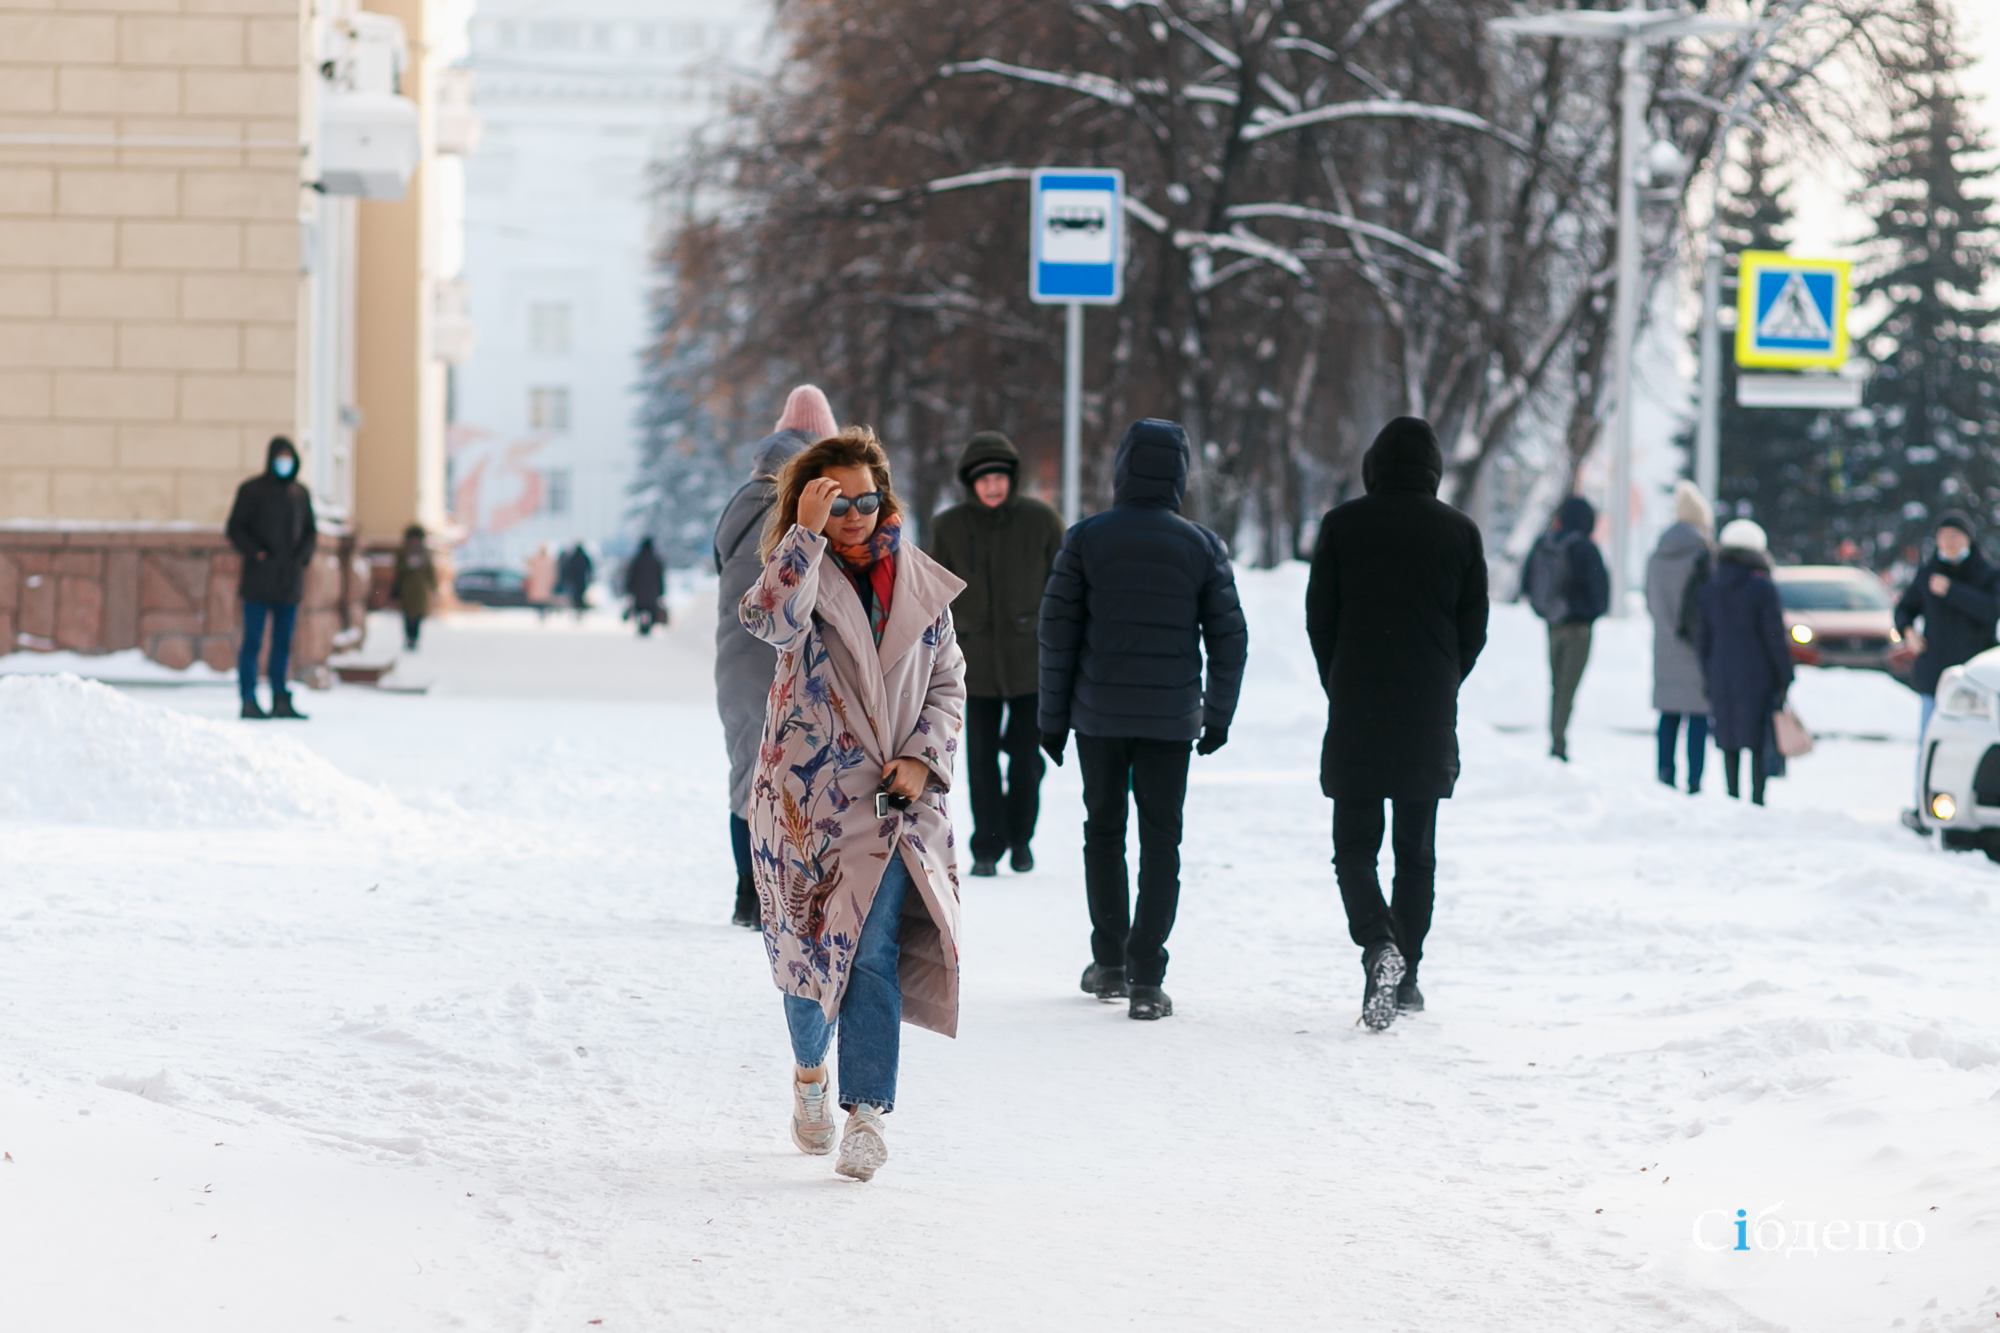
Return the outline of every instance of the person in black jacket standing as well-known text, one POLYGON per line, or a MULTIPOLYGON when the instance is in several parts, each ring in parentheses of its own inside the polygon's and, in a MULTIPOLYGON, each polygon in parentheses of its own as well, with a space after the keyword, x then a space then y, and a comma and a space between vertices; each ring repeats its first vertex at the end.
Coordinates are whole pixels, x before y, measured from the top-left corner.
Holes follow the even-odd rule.
POLYGON ((1172 1002, 1162 989, 1179 889, 1179 849, 1191 743, 1204 756, 1225 745, 1247 658, 1247 632, 1225 546, 1213 532, 1180 516, 1191 458, 1185 431, 1177 423, 1147 418, 1127 429, 1114 459, 1114 507, 1071 526, 1055 561, 1039 611, 1039 725, 1044 750, 1060 766, 1069 730, 1075 730, 1085 800, 1085 878, 1091 916, 1093 961, 1083 974, 1082 989, 1103 1000, 1128 997, 1130 1018, 1151 1020, 1172 1014, 1172 1002), (1128 792, 1137 806, 1141 846, 1137 910, 1131 911, 1125 854, 1128 792), (1203 686, 1203 647, 1207 654, 1207 686, 1203 686))
POLYGON ((238 658, 241 716, 247 719, 284 718, 304 720, 293 706, 287 679, 291 644, 306 571, 316 547, 316 521, 308 489, 296 479, 300 459, 290 439, 280 436, 269 441, 265 470, 239 486, 226 527, 226 537, 241 558, 240 592, 244 630, 238 658), (272 626, 268 666, 273 706, 267 714, 256 698, 257 669, 267 622, 272 626))
MULTIPOLYGON (((1894 625, 1919 652, 1909 682, 1921 698, 1919 765, 1921 771, 1922 737, 1935 707, 1938 680, 1943 672, 1996 645, 1995 624, 2000 617, 2000 570, 1985 558, 1973 541, 1969 518, 1956 511, 1946 511, 1937 522, 1934 554, 1921 566, 1895 607, 1894 625), (1921 635, 1914 628, 1919 618, 1924 622, 1921 635)), ((1925 832, 1913 809, 1902 816, 1906 826, 1925 832)))
POLYGON ((1547 622, 1551 679, 1551 757, 1567 762, 1567 729, 1575 695, 1590 654, 1593 622, 1609 611, 1609 581, 1605 563, 1591 536, 1597 515, 1587 500, 1572 495, 1559 509, 1548 532, 1539 538, 1527 561, 1523 589, 1536 613, 1547 622))
POLYGON ((1365 981, 1362 1020, 1371 1029, 1387 1028, 1399 1012, 1423 1010, 1415 973, 1433 914, 1438 801, 1451 796, 1460 768, 1456 729, 1458 691, 1486 644, 1488 613, 1487 571, 1479 529, 1470 518, 1435 497, 1444 472, 1441 450, 1429 422, 1400 416, 1383 429, 1363 458, 1364 496, 1333 509, 1322 521, 1306 592, 1307 629, 1330 710, 1322 757, 1322 790, 1333 802, 1334 864, 1352 941, 1363 949, 1365 981), (1394 906, 1383 898, 1376 864, 1385 830, 1384 800, 1393 807, 1394 906))

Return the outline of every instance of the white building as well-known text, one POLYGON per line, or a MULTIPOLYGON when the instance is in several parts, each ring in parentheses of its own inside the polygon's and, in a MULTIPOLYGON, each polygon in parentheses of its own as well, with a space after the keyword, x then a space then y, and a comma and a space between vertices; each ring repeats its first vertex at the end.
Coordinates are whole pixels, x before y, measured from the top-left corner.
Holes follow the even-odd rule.
POLYGON ((538 544, 585 544, 617 554, 628 544, 629 488, 637 458, 639 353, 648 339, 652 249, 656 240, 652 168, 678 156, 694 132, 724 110, 731 87, 762 66, 770 12, 763 2, 720 6, 695 0, 500 0, 481 4, 472 26, 473 105, 483 126, 480 145, 466 163, 464 301, 478 339, 475 353, 455 374, 450 445, 451 513, 466 535, 457 564, 519 566, 538 544))

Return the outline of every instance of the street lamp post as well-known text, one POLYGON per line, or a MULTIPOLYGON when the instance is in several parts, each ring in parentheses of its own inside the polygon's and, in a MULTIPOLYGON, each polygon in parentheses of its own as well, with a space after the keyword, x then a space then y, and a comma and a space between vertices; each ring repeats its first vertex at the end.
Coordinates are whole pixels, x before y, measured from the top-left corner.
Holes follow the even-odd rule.
POLYGON ((1666 10, 1646 10, 1642 0, 1629 0, 1622 11, 1586 10, 1492 20, 1492 29, 1513 34, 1571 37, 1621 41, 1621 91, 1617 215, 1616 289, 1613 332, 1613 413, 1609 435, 1611 474, 1607 505, 1611 522, 1610 574, 1613 615, 1623 615, 1629 572, 1634 356, 1643 291, 1639 214, 1640 157, 1651 90, 1644 59, 1647 47, 1701 33, 1751 30, 1757 25, 1666 10))

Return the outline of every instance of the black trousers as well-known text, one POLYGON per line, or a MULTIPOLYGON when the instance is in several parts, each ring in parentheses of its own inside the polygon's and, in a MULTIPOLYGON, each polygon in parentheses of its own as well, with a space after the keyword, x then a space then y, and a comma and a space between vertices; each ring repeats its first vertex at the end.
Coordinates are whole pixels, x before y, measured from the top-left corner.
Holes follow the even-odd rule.
POLYGON ((1037 694, 1008 699, 971 697, 966 700, 965 726, 967 778, 974 829, 969 846, 975 861, 996 861, 1008 851, 1027 849, 1032 839, 1039 814, 1039 784, 1044 771, 1037 722, 1037 694), (1000 755, 1007 755, 1006 783, 1003 788, 1000 755))
POLYGON ((1384 806, 1381 800, 1341 799, 1334 801, 1333 836, 1336 875, 1354 944, 1366 948, 1385 942, 1395 942, 1407 962, 1409 976, 1413 978, 1432 919, 1435 893, 1437 800, 1393 800, 1393 905, 1384 899, 1378 872, 1378 858, 1385 830, 1384 806))
MULTIPOLYGON (((1753 804, 1764 805, 1767 775, 1767 762, 1764 750, 1761 746, 1749 748, 1749 762, 1753 804)), ((1727 793, 1732 798, 1740 799, 1740 760, 1743 750, 1730 749, 1722 751, 1727 793)))
POLYGON ((1077 735, 1076 746, 1086 809, 1084 856, 1086 887, 1092 924, 1092 959, 1101 966, 1126 968, 1129 984, 1162 985, 1168 959, 1166 944, 1177 912, 1181 838, 1191 743, 1077 735), (1126 847, 1128 794, 1138 808, 1140 846, 1137 907, 1133 913, 1129 895, 1126 847))

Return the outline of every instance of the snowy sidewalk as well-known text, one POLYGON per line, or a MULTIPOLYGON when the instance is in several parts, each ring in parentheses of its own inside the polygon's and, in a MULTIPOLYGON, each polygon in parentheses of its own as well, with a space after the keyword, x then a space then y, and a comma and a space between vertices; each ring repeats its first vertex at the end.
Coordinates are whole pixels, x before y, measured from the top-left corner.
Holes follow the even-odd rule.
POLYGON ((427 698, 345 689, 308 698, 309 725, 238 725, 226 689, 36 696, 0 680, 0 764, 46 742, 37 776, 0 769, 0 1151, 0 1234, 11 1326, 75 1330, 524 1329, 912 1329, 1796 1330, 1989 1328, 2000 1305, 1991 1263, 2000 1215, 2000 1014, 1993 1001, 1998 866, 1932 850, 1894 825, 1911 764, 1912 697, 1884 678, 1814 673, 1794 696, 1817 728, 1892 740, 1828 740, 1757 810, 1653 783, 1643 625, 1602 625, 1567 768, 1547 760, 1539 626, 1508 606, 1462 704, 1466 779, 1441 816, 1439 913, 1422 974, 1431 1010, 1376 1036, 1354 1026, 1362 975, 1340 914, 1316 769, 1321 721, 1294 569, 1242 576, 1253 636, 1245 708, 1227 749, 1194 765, 1168 1022, 1138 1025, 1075 990, 1087 953, 1074 766, 1050 773, 1035 874, 967 882, 962 1036, 907 1031, 890 1166, 864 1188, 788 1146, 781 1013, 756 937, 731 927, 720 734, 703 689, 708 624, 696 612, 610 666, 576 657, 609 636, 446 623, 426 632, 440 687, 427 698), (1736 1209, 1784 1232, 1779 1249, 1732 1251, 1736 1209), (570 645, 509 663, 503 636, 570 645), (211 824, 173 817, 220 792, 211 824))

